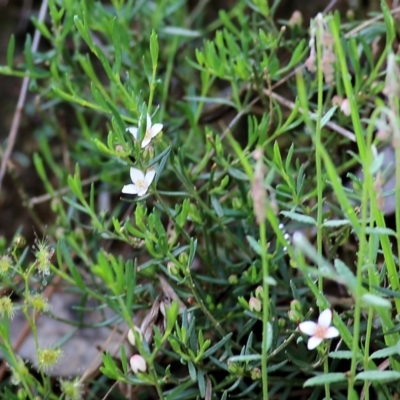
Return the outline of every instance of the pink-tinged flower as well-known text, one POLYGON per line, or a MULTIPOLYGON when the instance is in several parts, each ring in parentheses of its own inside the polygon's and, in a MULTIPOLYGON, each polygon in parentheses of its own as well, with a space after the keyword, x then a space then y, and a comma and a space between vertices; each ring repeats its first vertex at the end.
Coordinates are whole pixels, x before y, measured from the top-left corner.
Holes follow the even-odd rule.
POLYGON ((122 193, 131 194, 137 194, 138 196, 142 196, 146 194, 154 178, 156 173, 154 169, 148 170, 145 175, 141 170, 131 167, 130 170, 130 175, 132 182, 132 184, 125 185, 122 190, 122 193))
POLYGON ((250 311, 255 312, 260 312, 262 308, 262 304, 260 300, 259 299, 255 297, 251 297, 248 303, 250 311))
POLYGON ((307 346, 309 350, 315 349, 324 339, 330 339, 339 336, 339 332, 336 327, 331 326, 332 319, 333 315, 331 309, 325 309, 320 315, 318 319, 318 323, 311 321, 305 321, 299 324, 298 327, 301 332, 312 337, 308 341, 307 346))
MULTIPOLYGON (((146 130, 145 135, 141 144, 141 148, 144 148, 149 145, 152 139, 162 130, 163 126, 163 124, 159 123, 157 123, 153 125, 152 124, 151 118, 149 114, 147 114, 146 121, 146 130)), ((135 140, 139 140, 139 128, 137 127, 128 127, 126 130, 131 133, 135 140)))
POLYGON ((130 365, 133 373, 136 374, 139 372, 145 372, 147 369, 146 361, 144 359, 141 355, 135 354, 137 355, 133 355, 130 359, 130 365))
POLYGON ((351 115, 351 111, 350 104, 349 100, 346 97, 342 102, 340 106, 340 110, 342 111, 344 115, 349 116, 351 115))

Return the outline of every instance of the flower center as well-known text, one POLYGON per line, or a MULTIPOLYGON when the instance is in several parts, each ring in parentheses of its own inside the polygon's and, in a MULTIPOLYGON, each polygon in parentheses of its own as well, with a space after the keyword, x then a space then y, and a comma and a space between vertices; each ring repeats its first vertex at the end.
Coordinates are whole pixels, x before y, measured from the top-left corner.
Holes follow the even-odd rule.
POLYGON ((149 139, 153 138, 151 137, 152 133, 151 135, 151 130, 147 129, 145 133, 145 135, 144 139, 149 139))
POLYGON ((144 180, 140 179, 139 179, 135 182, 136 186, 140 189, 142 189, 146 188, 146 185, 144 180))
POLYGON ((314 335, 316 337, 321 338, 319 339, 324 339, 326 335, 328 329, 329 328, 321 325, 317 325, 314 335))

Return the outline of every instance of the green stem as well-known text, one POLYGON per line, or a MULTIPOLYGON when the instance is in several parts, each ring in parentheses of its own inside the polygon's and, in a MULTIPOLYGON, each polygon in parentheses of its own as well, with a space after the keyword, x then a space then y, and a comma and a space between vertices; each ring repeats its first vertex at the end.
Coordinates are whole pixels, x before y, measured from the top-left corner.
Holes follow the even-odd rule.
POLYGON ((269 272, 269 264, 267 248, 266 229, 265 219, 260 224, 260 243, 262 250, 262 265, 263 287, 263 330, 262 353, 261 367, 262 369, 263 397, 264 400, 268 400, 268 385, 267 362, 267 348, 268 330, 269 308, 269 286, 268 282, 269 272))
MULTIPOLYGON (((322 60, 322 42, 324 33, 323 20, 318 17, 316 18, 317 28, 316 36, 317 40, 317 61, 318 67, 317 71, 318 87, 317 114, 314 144, 315 144, 315 159, 317 183, 317 252, 319 256, 322 256, 323 247, 322 246, 323 203, 323 199, 324 179, 322 173, 322 159, 321 152, 322 142, 321 137, 322 126, 321 121, 323 112, 324 80, 322 60)), ((323 279, 322 275, 318 275, 318 288, 321 293, 323 292, 323 279)), ((330 387, 327 382, 325 385, 325 399, 330 400, 330 387)), ((329 373, 329 366, 327 357, 325 357, 323 364, 325 373, 329 373)), ((320 312, 324 311, 320 306, 320 312)))

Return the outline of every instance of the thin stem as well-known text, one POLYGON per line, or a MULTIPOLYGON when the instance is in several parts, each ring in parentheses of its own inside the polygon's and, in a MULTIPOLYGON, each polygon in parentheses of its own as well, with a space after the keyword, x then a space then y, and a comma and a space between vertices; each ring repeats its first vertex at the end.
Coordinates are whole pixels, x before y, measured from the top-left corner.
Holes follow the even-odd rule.
POLYGON ((263 397, 264 400, 268 400, 268 385, 267 362, 267 350, 268 330, 269 308, 269 286, 268 282, 269 272, 269 263, 267 249, 266 228, 266 224, 264 219, 260 224, 259 233, 260 231, 260 240, 261 248, 263 249, 262 254, 262 264, 263 286, 263 330, 262 353, 261 367, 262 369, 263 397))
MULTIPOLYGON (((322 238, 323 210, 323 198, 324 180, 322 172, 322 159, 321 152, 322 142, 321 138, 322 130, 321 122, 323 112, 324 80, 322 60, 322 52, 324 29, 324 19, 317 17, 315 21, 317 25, 316 40, 317 46, 317 61, 318 67, 317 71, 318 87, 317 114, 314 144, 315 146, 315 159, 317 182, 317 252, 319 256, 322 256, 323 246, 322 238)), ((323 285, 324 283, 322 275, 318 275, 318 288, 321 293, 323 292, 323 285)), ((330 400, 330 387, 327 382, 325 385, 325 399, 330 400)), ((329 366, 327 357, 325 357, 323 364, 325 373, 329 373, 329 366)), ((320 306, 320 312, 323 311, 320 306)))
MULTIPOLYGON (((369 306, 368 311, 368 318, 367 322, 366 335, 364 351, 364 369, 366 370, 368 369, 369 355, 369 349, 371 341, 372 328, 373 318, 373 308, 369 306)), ((369 400, 369 389, 370 383, 369 381, 365 381, 364 386, 364 398, 365 400, 369 400)), ((372 288, 370 287, 369 291, 372 291, 372 288)), ((371 270, 370 275, 372 272, 371 270)))

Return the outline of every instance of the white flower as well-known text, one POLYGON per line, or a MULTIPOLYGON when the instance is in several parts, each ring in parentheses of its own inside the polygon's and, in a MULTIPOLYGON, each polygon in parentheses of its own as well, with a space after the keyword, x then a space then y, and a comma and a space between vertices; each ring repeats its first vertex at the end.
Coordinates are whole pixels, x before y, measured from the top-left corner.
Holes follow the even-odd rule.
POLYGON ((146 194, 154 178, 156 173, 154 169, 148 170, 145 175, 141 170, 131 167, 130 170, 130 176, 133 183, 124 186, 121 193, 132 194, 137 194, 138 196, 142 196, 146 194))
POLYGON ((133 355, 130 359, 130 365, 133 373, 137 374, 139 372, 145 372, 147 368, 146 362, 142 356, 137 354, 135 355, 133 355))
MULTIPOLYGON (((159 123, 157 123, 153 125, 152 124, 151 118, 149 114, 147 114, 146 123, 146 130, 144 138, 141 144, 141 148, 144 148, 149 145, 152 139, 162 130, 163 126, 163 124, 159 123)), ((137 127, 128 127, 126 130, 132 134, 135 140, 139 140, 139 128, 137 127)))
POLYGON ((298 327, 301 332, 307 335, 311 336, 308 342, 307 346, 309 350, 315 349, 324 339, 328 339, 333 338, 339 336, 339 331, 335 327, 331 326, 332 319, 333 315, 331 309, 325 309, 320 315, 318 319, 318 323, 311 321, 305 321, 299 324, 298 327))

